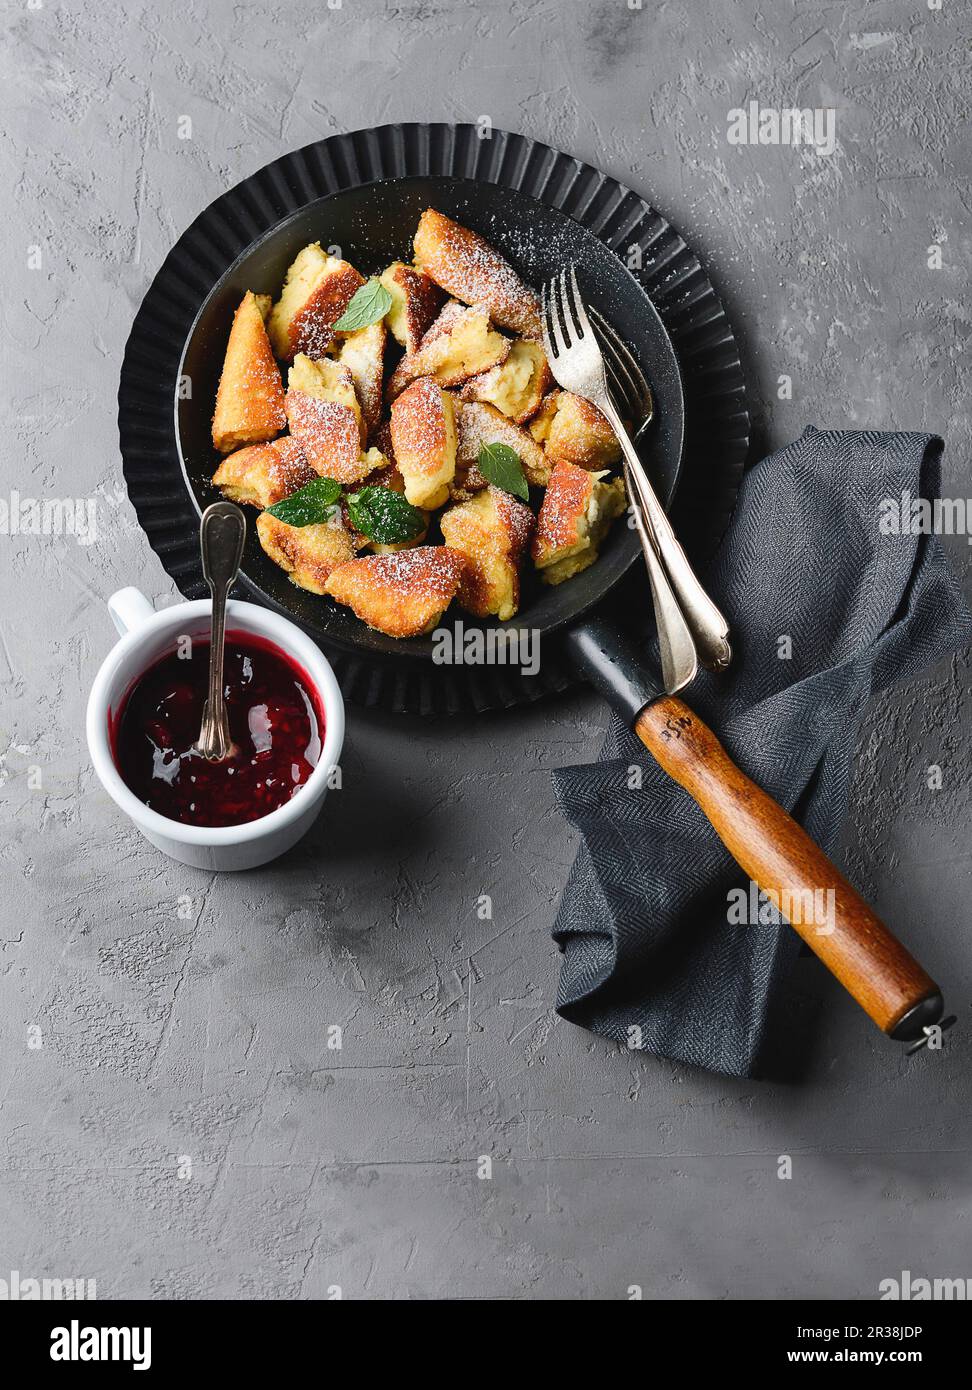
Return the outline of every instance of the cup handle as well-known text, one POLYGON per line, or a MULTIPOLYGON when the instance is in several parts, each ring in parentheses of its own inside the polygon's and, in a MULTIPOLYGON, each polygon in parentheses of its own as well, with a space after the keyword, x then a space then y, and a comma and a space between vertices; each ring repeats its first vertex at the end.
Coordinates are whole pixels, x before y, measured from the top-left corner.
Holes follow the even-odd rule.
POLYGON ((128 586, 115 592, 108 600, 107 605, 110 615, 119 634, 123 636, 145 623, 155 612, 153 606, 140 590, 133 586, 128 586))

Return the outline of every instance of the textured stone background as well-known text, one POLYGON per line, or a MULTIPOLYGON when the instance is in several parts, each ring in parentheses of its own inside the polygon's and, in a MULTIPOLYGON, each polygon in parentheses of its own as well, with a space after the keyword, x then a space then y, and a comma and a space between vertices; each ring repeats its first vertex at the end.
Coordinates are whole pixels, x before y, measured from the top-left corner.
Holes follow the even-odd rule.
MULTIPOLYGON (((405 3, 188 4, 171 10, 133 0, 20 0, 4 10, 0 94, 4 492, 100 498, 99 540, 0 538, 4 601, 0 616, 3 904, 0 913, 0 1273, 95 1276, 100 1296, 316 1296, 338 1283, 347 1297, 623 1297, 632 1283, 659 1297, 875 1296, 879 1279, 900 1272, 971 1275, 968 1039, 959 1026, 941 1053, 910 1058, 881 1038, 810 959, 798 965, 802 1065, 786 1082, 731 1083, 614 1050, 552 1016, 557 957, 547 933, 573 848, 552 803, 549 768, 594 755, 607 715, 591 695, 513 716, 434 727, 352 714, 343 790, 300 850, 266 871, 215 880, 164 861, 122 820, 93 777, 82 740, 85 691, 113 637, 103 599, 133 581, 161 605, 176 596, 124 498, 115 431, 115 391, 123 347, 136 306, 174 239, 218 193, 284 151, 330 133, 395 119, 491 119, 592 160, 649 196, 703 254, 739 328, 762 438, 783 443, 807 423, 939 429, 948 439, 946 491, 966 497, 969 486, 970 40, 972 25, 959 0, 856 4, 671 0, 630 12, 623 0, 405 3), (763 103, 837 107, 839 148, 829 161, 785 149, 728 147, 726 111, 753 96, 763 103), (343 1052, 326 1051, 325 1025, 344 1025, 343 1052), (478 921, 475 898, 491 893, 495 919, 478 921), (777 1155, 793 1155, 793 1181, 777 1180, 777 1155), (776 399, 779 374, 793 376, 793 400, 776 399), (479 1154, 493 1155, 493 1179, 477 1180, 479 1154), (927 269, 930 243, 942 244, 942 270, 927 269), (192 1180, 176 1176, 181 1154, 192 1156, 192 1180), (193 139, 178 139, 179 116, 192 117, 193 139)), ((971 977, 968 761, 972 731, 967 657, 874 707, 863 728, 844 855, 854 874, 965 1011, 971 977), (927 791, 925 768, 942 765, 943 789, 927 791)), ((963 574, 969 547, 952 543, 963 574)))

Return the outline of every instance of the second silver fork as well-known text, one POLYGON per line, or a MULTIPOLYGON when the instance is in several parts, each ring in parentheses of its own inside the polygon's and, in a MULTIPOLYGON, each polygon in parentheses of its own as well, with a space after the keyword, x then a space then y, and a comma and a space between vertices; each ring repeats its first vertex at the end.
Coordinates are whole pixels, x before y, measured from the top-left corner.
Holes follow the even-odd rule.
MULTIPOLYGON (((634 517, 652 584, 665 685, 671 693, 684 687, 695 675, 698 661, 709 669, 723 669, 731 659, 728 624, 695 575, 658 498, 616 408, 609 386, 603 357, 581 297, 573 267, 569 277, 565 269, 543 289, 544 344, 552 373, 560 386, 594 404, 608 420, 621 445, 634 517)), ((608 330, 608 342, 614 336, 609 324, 601 323, 602 331, 608 330)))

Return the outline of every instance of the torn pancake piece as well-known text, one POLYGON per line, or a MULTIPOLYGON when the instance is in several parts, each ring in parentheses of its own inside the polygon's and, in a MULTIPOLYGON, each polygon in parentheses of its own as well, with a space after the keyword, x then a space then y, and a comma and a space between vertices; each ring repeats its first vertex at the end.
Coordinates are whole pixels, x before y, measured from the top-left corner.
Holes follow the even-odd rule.
POLYGON ((365 556, 352 559, 333 571, 327 580, 325 591, 340 603, 350 607, 359 619, 369 626, 394 638, 414 637, 433 630, 455 595, 466 569, 466 560, 459 552, 444 546, 423 546, 390 554, 365 556))
POLYGON ((459 396, 465 401, 477 401, 489 403, 518 424, 524 424, 535 415, 552 383, 552 378, 545 354, 539 344, 523 339, 514 342, 509 354, 504 362, 469 380, 463 386, 459 396))
POLYGON ((556 412, 559 398, 562 393, 559 388, 552 388, 543 398, 537 411, 528 423, 527 428, 532 438, 541 446, 545 446, 556 412))
POLYGON ((362 445, 364 444, 366 431, 361 408, 352 373, 348 365, 329 358, 314 360, 303 354, 298 354, 289 370, 287 380, 288 390, 299 390, 319 400, 332 401, 351 410, 358 424, 362 445))
POLYGON ((562 460, 590 470, 610 469, 620 461, 622 452, 617 438, 609 423, 597 408, 585 399, 566 391, 559 391, 544 446, 550 460, 562 460))
POLYGON ((402 358, 389 379, 387 390, 388 398, 392 401, 412 380, 425 376, 433 376, 442 387, 455 387, 504 361, 511 351, 512 341, 491 327, 488 315, 481 307, 465 308, 452 300, 444 308, 429 330, 416 352, 402 358))
POLYGON ((439 507, 449 498, 449 486, 455 474, 457 441, 454 399, 432 377, 424 377, 412 383, 392 404, 390 429, 394 459, 405 481, 405 496, 412 505, 429 510, 439 507))
POLYGON ((248 446, 224 458, 211 480, 228 500, 265 509, 284 499, 318 476, 307 460, 303 447, 297 438, 287 435, 267 443, 248 446))
POLYGON ((342 315, 356 292, 365 282, 363 277, 347 262, 324 251, 317 242, 302 249, 288 270, 280 298, 271 309, 268 324, 270 340, 277 357, 290 363, 298 352, 317 360, 325 355, 334 335, 333 326, 342 315))
POLYGON ((445 297, 443 291, 422 271, 401 262, 394 262, 380 275, 380 282, 392 296, 392 306, 384 318, 388 329, 407 354, 415 353, 442 307, 445 297))
POLYGON ((606 472, 593 472, 559 460, 551 475, 539 513, 532 548, 533 560, 545 584, 559 584, 588 568, 594 561, 613 520, 625 510, 626 498, 624 483, 620 476, 604 483, 606 472))
POLYGON ((289 525, 265 510, 257 517, 257 531, 260 544, 268 556, 287 573, 292 583, 315 594, 326 594, 326 583, 332 571, 352 559, 355 553, 351 535, 342 522, 338 511, 333 522, 326 522, 299 527, 289 525))
POLYGON ((539 296, 519 278, 508 262, 482 237, 433 209, 427 209, 421 216, 413 241, 415 264, 451 295, 465 303, 485 306, 494 322, 518 335, 539 341, 542 336, 539 296))
POLYGON ((528 483, 535 486, 544 486, 550 477, 552 463, 527 430, 517 425, 494 406, 483 402, 466 402, 459 405, 458 418, 457 475, 461 485, 473 491, 486 484, 476 464, 481 451, 486 445, 499 443, 511 448, 519 457, 528 483))
POLYGON ((491 486, 471 498, 448 509, 441 517, 441 529, 447 545, 465 554, 468 564, 456 597, 461 606, 477 617, 496 616, 502 621, 513 617, 518 609, 520 588, 519 563, 534 531, 534 518, 531 509, 503 490, 491 486))
POLYGON ((383 399, 384 362, 387 333, 384 322, 378 321, 337 340, 337 360, 341 367, 349 370, 360 406, 363 423, 364 443, 372 438, 380 421, 383 399))
POLYGON ((309 464, 318 474, 346 485, 361 481, 374 467, 362 452, 358 418, 350 408, 331 400, 322 400, 301 390, 289 389, 286 396, 286 410, 291 432, 303 447, 309 464))
POLYGON ((245 446, 273 439, 286 425, 283 388, 280 372, 273 355, 264 322, 270 301, 268 296, 259 296, 247 291, 237 309, 231 327, 218 388, 212 427, 213 444, 220 453, 226 454, 245 446))

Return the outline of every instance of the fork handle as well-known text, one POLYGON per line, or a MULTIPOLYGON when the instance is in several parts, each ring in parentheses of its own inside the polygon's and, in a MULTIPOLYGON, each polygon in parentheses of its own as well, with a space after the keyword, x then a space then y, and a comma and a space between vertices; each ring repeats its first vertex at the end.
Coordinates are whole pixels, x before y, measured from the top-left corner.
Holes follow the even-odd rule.
MULTIPOLYGON (((634 517, 649 577, 659 645, 660 661, 664 688, 671 696, 692 682, 697 672, 698 656, 695 642, 659 557, 641 508, 634 506, 634 517)), ((634 485, 630 469, 625 463, 625 478, 630 492, 634 485)))
POLYGON ((709 670, 723 670, 731 660, 728 623, 697 578, 656 494, 612 401, 607 397, 595 402, 616 434, 625 459, 627 473, 637 495, 633 500, 636 512, 641 511, 673 590, 695 643, 700 663, 709 670))

